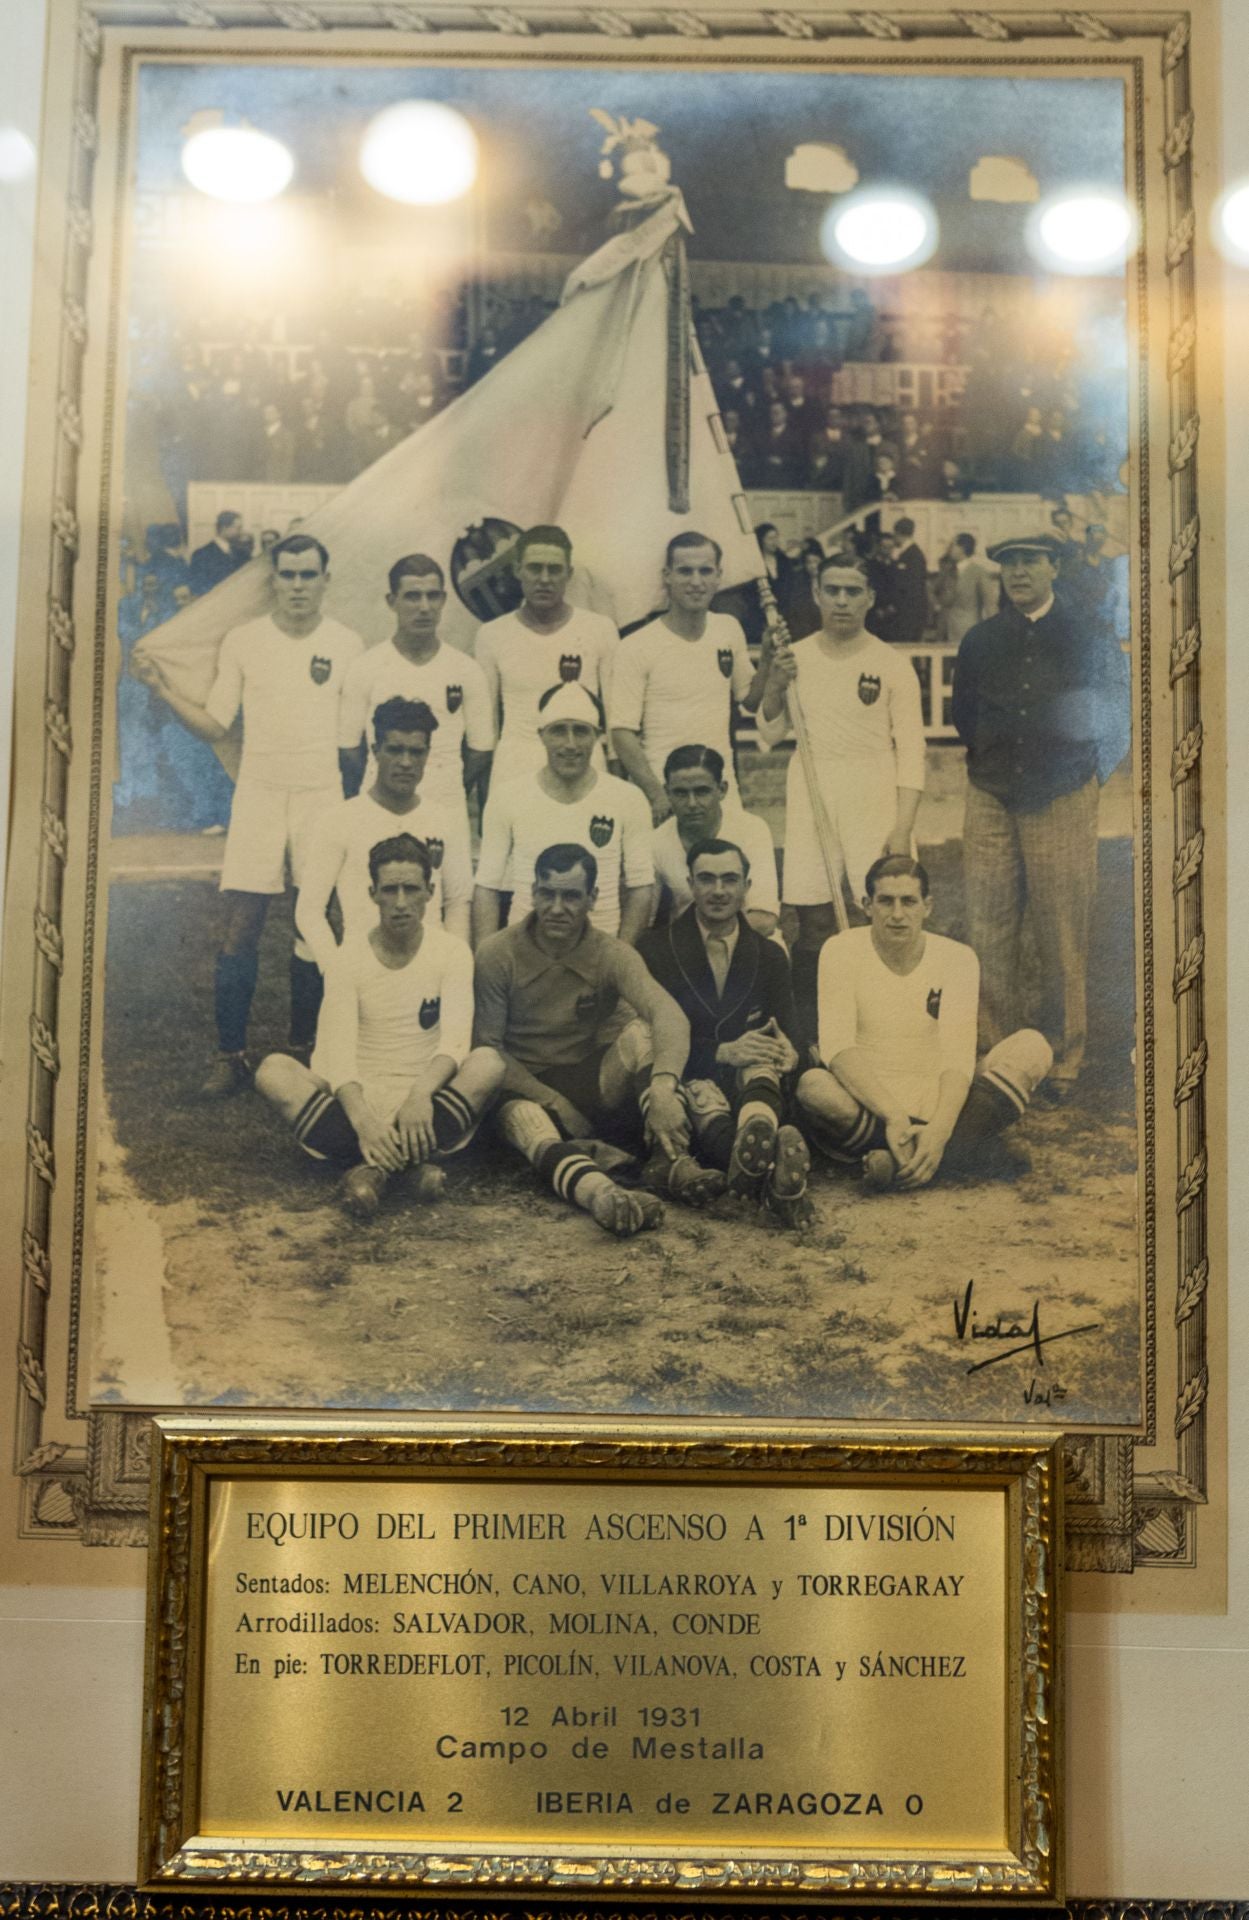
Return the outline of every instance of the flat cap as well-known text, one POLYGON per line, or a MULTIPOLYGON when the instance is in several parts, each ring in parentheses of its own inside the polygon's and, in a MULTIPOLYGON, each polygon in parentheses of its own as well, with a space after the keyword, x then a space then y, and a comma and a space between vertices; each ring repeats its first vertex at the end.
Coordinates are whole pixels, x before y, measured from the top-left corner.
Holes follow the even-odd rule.
POLYGON ((1012 536, 999 541, 987 548, 987 557, 990 561, 999 562, 1010 552, 1042 553, 1057 565, 1063 557, 1063 543, 1058 537, 1047 532, 1012 536))

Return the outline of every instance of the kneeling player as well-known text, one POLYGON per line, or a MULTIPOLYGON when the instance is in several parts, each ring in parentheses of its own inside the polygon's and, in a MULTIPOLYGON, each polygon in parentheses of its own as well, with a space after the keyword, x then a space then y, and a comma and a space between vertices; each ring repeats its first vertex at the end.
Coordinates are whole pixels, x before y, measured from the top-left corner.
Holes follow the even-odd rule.
POLYGON ((472 958, 466 943, 423 921, 432 890, 429 851, 412 834, 401 833, 377 843, 369 853, 371 893, 379 919, 373 931, 349 937, 331 958, 311 1068, 284 1054, 269 1055, 257 1070, 256 1087, 284 1115, 308 1155, 346 1168, 340 1192, 347 1210, 363 1218, 375 1213, 390 1177, 408 1167, 421 1170, 417 1190, 423 1198, 435 1198, 444 1181, 434 1163, 466 1145, 503 1081, 503 1061, 488 1047, 471 1048, 472 958))
POLYGON ((812 1212, 806 1194, 809 1154, 799 1131, 784 1120, 786 1089, 799 1060, 789 964, 783 947, 762 936, 749 922, 750 862, 732 839, 708 838, 691 846, 688 853, 688 884, 693 903, 666 927, 649 929, 639 940, 638 952, 659 984, 675 999, 690 1022, 691 1046, 679 1091, 692 1121, 693 1152, 672 1162, 657 1150, 648 1169, 648 1180, 660 1190, 697 1204, 728 1188, 744 1197, 764 1202, 788 1225, 809 1226, 812 1212))
POLYGON ((587 1210, 603 1229, 624 1237, 658 1224, 663 1210, 652 1194, 625 1191, 602 1170, 586 1147, 644 1111, 651 1137, 673 1158, 685 1150, 689 1125, 676 1088, 689 1048, 689 1025, 676 1003, 656 983, 632 947, 590 923, 597 895, 598 864, 588 848, 570 843, 550 846, 536 857, 531 912, 481 943, 476 955, 476 1042, 501 1055, 506 1067, 498 1118, 500 1130, 559 1196, 587 1210), (622 1026, 630 1008, 637 1017, 622 1026))
POLYGON ((867 927, 853 929, 827 941, 821 953, 818 991, 820 1067, 804 1073, 797 1089, 810 1137, 834 1158, 862 1162, 867 1184, 915 1189, 930 1183, 941 1166, 960 1172, 992 1171, 997 1136, 1024 1113, 1032 1094, 1052 1065, 1052 1053, 1041 1033, 1025 1028, 1008 1035, 976 1065, 976 1039, 980 968, 972 948, 924 929, 931 910, 927 870, 907 855, 890 855, 876 861, 866 874, 867 927))

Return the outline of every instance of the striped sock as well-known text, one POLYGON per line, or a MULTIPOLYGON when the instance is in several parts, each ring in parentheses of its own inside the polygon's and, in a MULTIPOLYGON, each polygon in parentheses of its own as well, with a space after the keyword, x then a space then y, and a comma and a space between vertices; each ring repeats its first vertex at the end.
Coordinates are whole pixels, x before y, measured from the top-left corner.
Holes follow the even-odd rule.
POLYGON ((535 1168, 539 1175, 548 1182, 558 1197, 574 1204, 586 1205, 586 1197, 582 1191, 584 1183, 591 1177, 601 1180, 606 1178, 591 1159, 579 1149, 567 1142, 560 1140, 551 1143, 542 1149, 535 1162, 535 1168))
POLYGON ((452 1085, 437 1090, 432 1098, 435 1139, 440 1152, 449 1153, 460 1145, 476 1124, 477 1114, 469 1101, 452 1085))

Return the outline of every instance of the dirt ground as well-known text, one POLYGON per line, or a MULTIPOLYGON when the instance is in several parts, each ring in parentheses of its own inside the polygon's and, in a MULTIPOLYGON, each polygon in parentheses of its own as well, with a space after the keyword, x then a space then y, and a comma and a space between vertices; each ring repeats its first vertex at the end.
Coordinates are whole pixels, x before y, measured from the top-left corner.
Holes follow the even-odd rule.
MULTIPOLYGON (((662 1230, 620 1243, 536 1187, 526 1167, 484 1142, 451 1167, 446 1201, 416 1208, 398 1185, 378 1221, 360 1228, 338 1214, 330 1177, 301 1157, 254 1094, 208 1109, 191 1097, 208 1056, 216 896, 204 880, 115 882, 111 895, 104 1073, 110 1120, 98 1197, 95 1398, 116 1403, 677 1412, 915 1420, 1130 1424, 1138 1418, 1140 1355, 1130 961, 1121 944, 1132 906, 1126 843, 1104 842, 1093 968, 1092 1055, 1078 1103, 1031 1113, 1021 1127, 1033 1170, 1012 1183, 944 1181, 921 1193, 869 1196, 843 1171, 816 1172, 814 1230, 798 1236, 728 1202, 703 1215, 670 1206, 662 1230)), ((266 934, 255 1027, 259 1047, 282 1043, 290 917, 278 909, 266 934)), ((938 932, 961 932, 957 844, 931 850, 938 932)))

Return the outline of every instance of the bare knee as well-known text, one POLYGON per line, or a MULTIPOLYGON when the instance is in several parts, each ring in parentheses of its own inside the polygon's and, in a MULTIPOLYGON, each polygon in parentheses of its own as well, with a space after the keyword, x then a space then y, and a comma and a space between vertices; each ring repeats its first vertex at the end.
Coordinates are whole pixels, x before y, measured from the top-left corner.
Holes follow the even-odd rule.
POLYGON ((506 1071, 505 1064, 500 1054, 492 1047, 480 1046, 471 1050, 462 1063, 456 1079, 478 1097, 487 1097, 496 1093, 503 1083, 506 1071))
POLYGON ((289 1054, 275 1053, 265 1057, 255 1071, 254 1084, 256 1091, 275 1105, 284 1105, 298 1092, 300 1081, 308 1077, 307 1070, 289 1054))
POLYGON ((805 1071, 798 1080, 796 1091, 797 1100, 804 1110, 830 1117, 849 1117, 856 1109, 856 1103, 827 1068, 813 1068, 805 1071))

